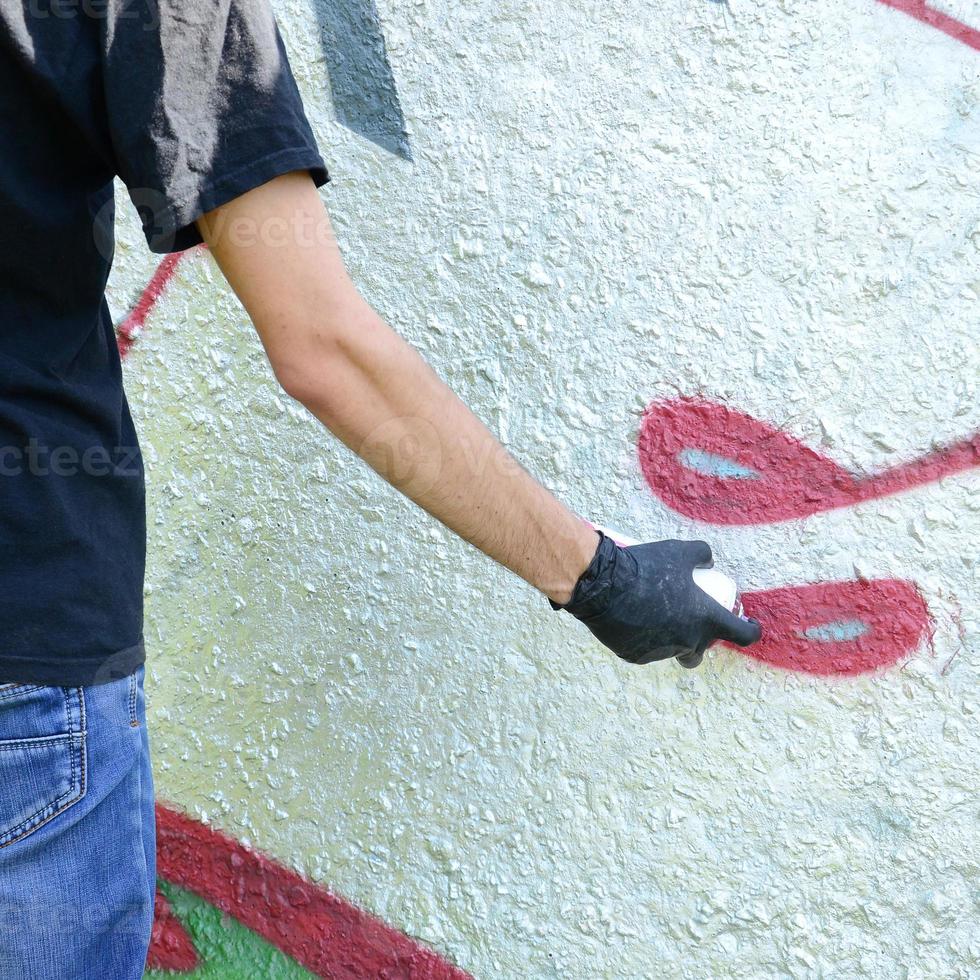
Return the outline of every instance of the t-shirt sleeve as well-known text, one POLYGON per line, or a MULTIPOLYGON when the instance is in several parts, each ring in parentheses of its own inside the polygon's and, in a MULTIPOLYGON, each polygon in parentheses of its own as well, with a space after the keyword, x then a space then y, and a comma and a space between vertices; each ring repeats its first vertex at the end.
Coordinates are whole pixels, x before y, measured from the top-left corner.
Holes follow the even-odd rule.
POLYGON ((280 175, 295 170, 308 170, 319 187, 329 178, 304 111, 278 28, 267 0, 106 0, 101 31, 106 122, 115 167, 140 214, 149 246, 155 252, 181 251, 202 241, 194 222, 203 214, 280 175))

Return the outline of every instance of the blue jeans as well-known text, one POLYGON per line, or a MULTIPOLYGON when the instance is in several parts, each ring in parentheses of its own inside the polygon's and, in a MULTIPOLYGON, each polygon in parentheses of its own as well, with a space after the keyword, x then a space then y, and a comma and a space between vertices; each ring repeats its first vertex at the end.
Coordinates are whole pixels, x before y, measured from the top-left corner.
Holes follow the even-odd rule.
POLYGON ((138 980, 143 974, 152 923, 155 888, 155 822, 141 668, 132 676, 95 686, 75 688, 0 683, 0 976, 5 980, 138 980))

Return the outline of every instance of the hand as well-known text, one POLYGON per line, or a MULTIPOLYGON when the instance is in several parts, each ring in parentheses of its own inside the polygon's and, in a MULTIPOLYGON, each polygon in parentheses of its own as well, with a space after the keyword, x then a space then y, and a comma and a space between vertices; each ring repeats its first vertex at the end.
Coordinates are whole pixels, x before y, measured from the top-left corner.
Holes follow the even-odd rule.
POLYGON ((725 640, 746 647, 761 638, 761 627, 756 620, 744 620, 724 608, 694 583, 693 570, 713 565, 711 549, 706 543, 671 540, 621 547, 601 532, 597 532, 600 539, 593 561, 579 579, 568 604, 550 603, 554 609, 565 609, 585 624, 598 640, 623 659, 638 665, 676 657, 683 666, 694 669, 702 662, 704 652, 715 640, 725 640))

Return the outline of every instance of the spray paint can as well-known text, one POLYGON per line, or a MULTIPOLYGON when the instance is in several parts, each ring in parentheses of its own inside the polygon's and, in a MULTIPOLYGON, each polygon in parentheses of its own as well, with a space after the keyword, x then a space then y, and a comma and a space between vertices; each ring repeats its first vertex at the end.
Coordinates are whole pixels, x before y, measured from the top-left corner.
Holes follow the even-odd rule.
MULTIPOLYGON (((695 584, 725 608, 741 618, 745 619, 737 583, 731 578, 715 568, 695 568, 692 575, 695 584)), ((600 531, 622 547, 627 547, 642 543, 601 525, 591 524, 595 529, 600 531)))

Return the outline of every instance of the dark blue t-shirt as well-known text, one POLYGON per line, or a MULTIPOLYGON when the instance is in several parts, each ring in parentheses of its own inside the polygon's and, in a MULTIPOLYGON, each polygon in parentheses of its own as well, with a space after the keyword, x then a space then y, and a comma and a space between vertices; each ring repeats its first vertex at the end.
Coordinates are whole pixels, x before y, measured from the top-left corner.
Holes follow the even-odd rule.
POLYGON ((0 0, 0 682, 90 685, 128 674, 144 662, 142 608, 145 538, 143 471, 134 428, 123 391, 119 355, 104 291, 112 257, 113 177, 121 177, 141 215, 149 246, 156 252, 178 251, 201 242, 193 222, 202 214, 288 171, 308 169, 319 186, 327 180, 272 14, 264 0, 0 0))

